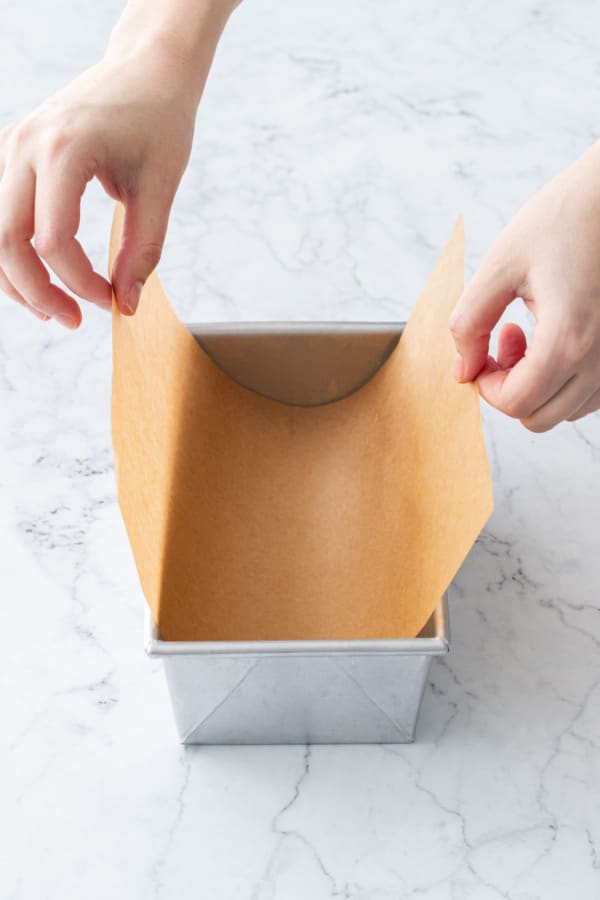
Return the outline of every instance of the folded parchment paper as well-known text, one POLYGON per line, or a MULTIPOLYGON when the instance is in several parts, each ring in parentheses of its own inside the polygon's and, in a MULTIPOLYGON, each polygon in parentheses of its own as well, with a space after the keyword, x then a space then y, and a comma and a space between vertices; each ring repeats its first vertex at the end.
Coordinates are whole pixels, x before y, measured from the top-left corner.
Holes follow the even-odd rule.
MULTIPOLYGON (((119 501, 146 599, 164 640, 257 640, 413 637, 422 629, 492 511, 492 488, 481 425, 477 387, 457 384, 453 376, 454 349, 446 321, 463 285, 464 235, 459 220, 395 350, 371 380, 353 394, 328 405, 303 408, 268 399, 237 384, 213 363, 174 313, 155 273, 145 285, 138 312, 132 319, 121 316, 113 302, 113 348, 114 356, 112 428, 119 501)), ((122 231, 122 209, 117 207, 111 239, 111 268, 122 231)))

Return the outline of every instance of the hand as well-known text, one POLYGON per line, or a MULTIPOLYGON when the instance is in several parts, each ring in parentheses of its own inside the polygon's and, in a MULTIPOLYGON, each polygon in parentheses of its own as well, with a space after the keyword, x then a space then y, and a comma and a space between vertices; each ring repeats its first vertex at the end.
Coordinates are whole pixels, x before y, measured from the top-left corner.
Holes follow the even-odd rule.
POLYGON ((0 136, 0 286, 8 295, 42 319, 54 318, 69 329, 79 327, 82 313, 76 300, 52 282, 42 259, 74 294, 109 309, 111 305, 111 284, 95 271, 76 237, 79 225, 81 197, 88 182, 96 176, 110 196, 123 202, 126 209, 123 244, 114 269, 114 284, 119 307, 123 313, 134 313, 142 285, 160 257, 172 201, 188 159, 193 134, 195 106, 179 88, 160 59, 103 60, 42 105, 18 125, 4 130, 0 136))
POLYGON ((76 300, 52 282, 44 262, 74 294, 109 309, 112 304, 111 284, 94 270, 76 236, 79 227, 81 198, 90 179, 97 177, 109 195, 126 206, 122 244, 113 269, 112 286, 121 313, 134 314, 144 282, 160 258, 172 202, 189 157, 197 108, 219 38, 237 0, 130 0, 112 34, 105 58, 35 110, 23 122, 0 132, 0 289, 42 319, 54 318, 67 328, 78 328, 82 313, 76 300))
POLYGON ((481 395, 494 407, 519 420, 531 431, 543 433, 565 419, 572 421, 600 408, 600 143, 593 146, 568 169, 549 183, 522 208, 491 248, 458 303, 449 322, 458 352, 456 378, 463 382, 477 380, 481 395), (536 317, 533 337, 529 346, 521 328, 515 324, 505 324, 499 334, 497 360, 488 355, 490 334, 506 307, 519 296, 536 317))

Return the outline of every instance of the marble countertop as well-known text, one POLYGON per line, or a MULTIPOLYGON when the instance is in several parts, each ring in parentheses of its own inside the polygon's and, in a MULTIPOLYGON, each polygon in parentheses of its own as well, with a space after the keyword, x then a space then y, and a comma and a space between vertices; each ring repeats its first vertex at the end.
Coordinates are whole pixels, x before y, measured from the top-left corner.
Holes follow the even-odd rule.
MULTIPOLYGON (((600 416, 537 436, 486 408, 483 413, 495 484, 496 511, 455 581, 451 594, 452 650, 433 664, 414 746, 180 748, 160 667, 143 653, 143 601, 115 497, 109 426, 111 354, 109 317, 90 309, 78 334, 39 323, 5 299, 0 308, 0 584, 2 599, 0 787, 0 894, 2 900, 210 898, 214 900, 401 900, 567 900, 598 900, 600 887, 600 416)), ((175 207, 160 275, 180 315, 187 320, 274 318, 397 319, 408 313, 460 211, 465 216, 469 275, 492 239, 530 193, 579 154, 597 135, 600 100, 600 11, 594 2, 529 4, 519 2, 444 4, 424 0, 282 4, 272 0, 247 0, 236 12, 221 43, 200 112, 193 156, 175 207)), ((0 123, 12 121, 98 56, 117 13, 118 3, 4 0, 0 41, 0 123)), ((84 205, 83 242, 104 270, 111 204, 94 188, 84 205)))

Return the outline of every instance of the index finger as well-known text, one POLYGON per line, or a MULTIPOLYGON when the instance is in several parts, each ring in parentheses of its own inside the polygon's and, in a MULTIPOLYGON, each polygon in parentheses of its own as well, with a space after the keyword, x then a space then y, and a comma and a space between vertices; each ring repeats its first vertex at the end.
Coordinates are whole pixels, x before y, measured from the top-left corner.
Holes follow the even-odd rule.
POLYGON ((462 360, 462 371, 456 372, 459 380, 465 382, 472 381, 482 370, 486 364, 491 333, 506 308, 518 295, 517 290, 523 279, 523 274, 503 245, 497 243, 487 254, 459 300, 450 318, 449 325, 458 352, 462 360))
POLYGON ((110 309, 112 304, 112 293, 110 283, 94 270, 90 261, 76 237, 80 222, 80 203, 89 178, 84 166, 76 160, 64 159, 59 166, 50 170, 48 164, 42 164, 38 169, 36 182, 35 205, 35 249, 67 287, 80 297, 89 300, 106 309, 110 309))

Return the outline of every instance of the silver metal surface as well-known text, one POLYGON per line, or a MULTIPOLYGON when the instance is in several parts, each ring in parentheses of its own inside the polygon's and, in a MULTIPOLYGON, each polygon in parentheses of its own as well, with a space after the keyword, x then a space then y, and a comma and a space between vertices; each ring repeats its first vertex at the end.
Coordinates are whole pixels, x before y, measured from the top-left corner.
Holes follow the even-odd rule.
POLYGON ((314 406, 334 402, 354 392, 374 376, 398 344, 404 323, 251 323, 186 325, 215 364, 239 384, 255 392, 289 405, 314 406))
POLYGON ((418 638, 333 641, 203 642, 161 642, 148 610, 146 622, 146 652, 153 657, 162 657, 180 739, 184 743, 228 744, 331 743, 403 743, 413 741, 419 711, 432 657, 448 653, 450 641, 447 604, 445 596, 418 638))
MULTIPOLYGON (((146 622, 146 651, 149 656, 162 658, 181 742, 186 743, 230 744, 313 743, 402 743, 412 741, 432 656, 448 653, 450 641, 447 602, 444 596, 419 636, 411 639, 315 640, 298 641, 170 642, 161 640, 148 610, 146 622)), ((240 385, 282 402, 307 406, 333 402, 359 388, 378 371, 399 341, 404 323, 285 323, 187 325, 214 362, 240 385)))

